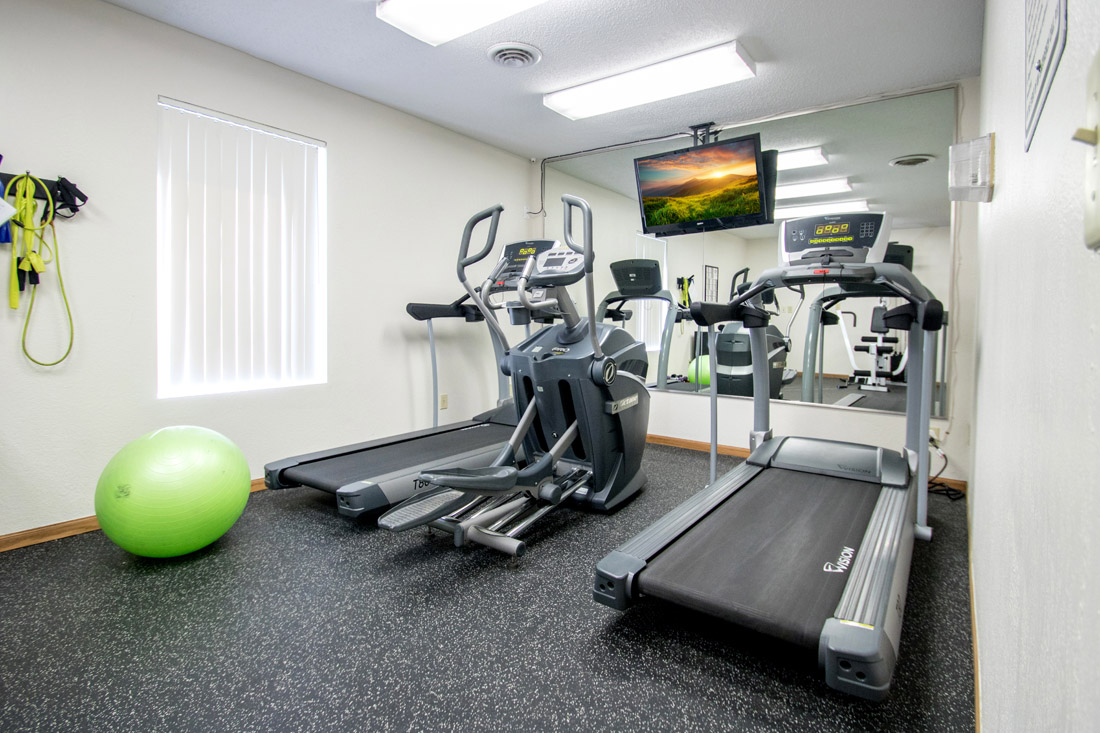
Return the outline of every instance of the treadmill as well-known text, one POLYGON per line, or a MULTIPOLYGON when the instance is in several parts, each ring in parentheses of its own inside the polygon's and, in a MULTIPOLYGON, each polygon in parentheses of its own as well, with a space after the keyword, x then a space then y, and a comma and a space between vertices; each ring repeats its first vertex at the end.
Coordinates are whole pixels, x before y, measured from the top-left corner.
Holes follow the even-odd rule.
MULTIPOLYGON (((271 489, 306 486, 335 495, 338 513, 351 518, 396 504, 429 486, 418 477, 423 472, 447 468, 476 468, 488 466, 511 436, 518 422, 514 406, 508 395, 507 380, 501 382, 498 406, 469 420, 283 459, 265 465, 265 485, 271 489)), ((553 240, 530 240, 506 245, 499 264, 500 271, 485 298, 499 291, 514 290, 524 265, 530 257, 551 248, 553 240)), ((485 319, 480 311, 462 298, 450 304, 409 304, 407 310, 417 321, 445 317, 462 317, 471 322, 485 319)), ((494 328, 489 328, 498 362, 504 353, 494 328)), ((488 234, 491 241, 495 237, 495 229, 488 234)))
POLYGON ((914 537, 932 538, 927 522, 928 430, 935 351, 943 314, 942 304, 902 265, 881 262, 888 238, 889 214, 857 213, 784 221, 779 246, 786 265, 764 272, 752 286, 726 304, 694 303, 692 317, 713 334, 715 324, 740 320, 749 331, 753 353, 754 422, 748 459, 724 476, 714 479, 716 392, 712 389, 712 484, 598 562, 593 592, 596 601, 623 611, 645 595, 691 608, 805 648, 816 657, 830 687, 875 701, 887 696, 897 656, 914 537), (886 326, 910 333, 905 445, 902 451, 831 440, 773 436, 770 426, 765 332, 769 319, 759 296, 771 288, 819 283, 834 284, 853 293, 885 289, 905 302, 884 315, 886 326))

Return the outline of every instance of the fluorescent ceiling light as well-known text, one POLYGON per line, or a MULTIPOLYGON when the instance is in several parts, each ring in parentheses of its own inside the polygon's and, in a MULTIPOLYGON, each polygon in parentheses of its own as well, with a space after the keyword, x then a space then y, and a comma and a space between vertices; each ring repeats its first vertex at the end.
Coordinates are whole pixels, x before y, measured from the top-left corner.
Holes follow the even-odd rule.
POLYGON ((778 154, 777 168, 779 171, 827 164, 828 161, 823 152, 821 147, 814 147, 794 150, 783 151, 778 154))
POLYGON ((564 116, 574 120, 619 110, 690 93, 750 78, 755 77, 755 64, 735 40, 727 43, 616 75, 543 95, 544 105, 564 116))
POLYGON ((847 192, 852 190, 847 178, 838 178, 804 183, 777 185, 775 195, 776 200, 809 197, 847 192))
POLYGON ((852 201, 828 203, 789 207, 776 207, 775 212, 775 219, 785 219, 843 213, 869 211, 867 200, 852 201))
POLYGON ((437 46, 540 4, 547 0, 449 0, 380 0, 376 6, 376 17, 415 38, 433 46, 437 46))

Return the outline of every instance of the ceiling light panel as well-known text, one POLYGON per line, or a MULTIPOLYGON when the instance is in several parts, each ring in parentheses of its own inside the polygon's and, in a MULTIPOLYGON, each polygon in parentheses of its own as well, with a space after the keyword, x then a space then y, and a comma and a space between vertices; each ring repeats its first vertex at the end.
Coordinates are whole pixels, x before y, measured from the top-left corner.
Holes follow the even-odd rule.
POLYGON ((475 31, 547 1, 545 0, 436 0, 381 0, 376 6, 376 17, 424 43, 436 46, 475 31))
POLYGON ((547 94, 543 98, 544 105, 570 119, 576 120, 699 91, 750 78, 755 76, 755 64, 735 40, 724 44, 595 81, 547 94))
POLYGON ((851 201, 788 207, 776 207, 775 212, 775 219, 789 219, 803 217, 855 212, 869 211, 867 200, 851 201))
POLYGON ((821 147, 813 147, 793 150, 781 151, 778 155, 777 167, 779 171, 823 165, 827 164, 828 160, 821 147))
POLYGON ((847 178, 838 178, 804 183, 777 185, 775 195, 776 200, 811 197, 848 192, 852 190, 851 186, 847 178))

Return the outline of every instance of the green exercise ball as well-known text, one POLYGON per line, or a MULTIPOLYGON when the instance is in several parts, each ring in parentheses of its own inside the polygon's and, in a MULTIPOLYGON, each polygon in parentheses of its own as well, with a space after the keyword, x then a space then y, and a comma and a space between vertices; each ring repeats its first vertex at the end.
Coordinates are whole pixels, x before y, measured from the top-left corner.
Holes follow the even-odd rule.
POLYGON ((696 363, 698 360, 699 366, 699 382, 701 386, 710 386, 710 364, 708 356, 703 356, 701 360, 693 359, 689 362, 685 376, 689 383, 695 383, 696 379, 696 363))
POLYGON ((145 557, 173 557, 196 551, 219 539, 235 522, 244 510, 250 491, 250 471, 242 451, 229 439, 213 430, 192 426, 176 426, 154 431, 125 445, 110 461, 101 474, 95 493, 95 512, 101 528, 112 541, 129 552, 145 557))

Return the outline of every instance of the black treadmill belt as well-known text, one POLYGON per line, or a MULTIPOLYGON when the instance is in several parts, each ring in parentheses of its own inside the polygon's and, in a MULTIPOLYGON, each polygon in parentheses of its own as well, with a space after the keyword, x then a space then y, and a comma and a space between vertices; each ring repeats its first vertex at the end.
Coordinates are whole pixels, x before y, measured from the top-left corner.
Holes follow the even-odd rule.
POLYGON ((479 423, 466 428, 427 435, 411 440, 377 446, 369 449, 335 456, 287 468, 282 473, 283 481, 290 485, 299 484, 335 493, 338 489, 348 484, 367 479, 372 480, 390 473, 507 441, 515 428, 493 423, 479 423))
POLYGON ((683 605, 803 646, 816 648, 823 624, 834 613, 881 488, 876 484, 772 468, 766 469, 648 563, 638 578, 640 592, 683 605))

